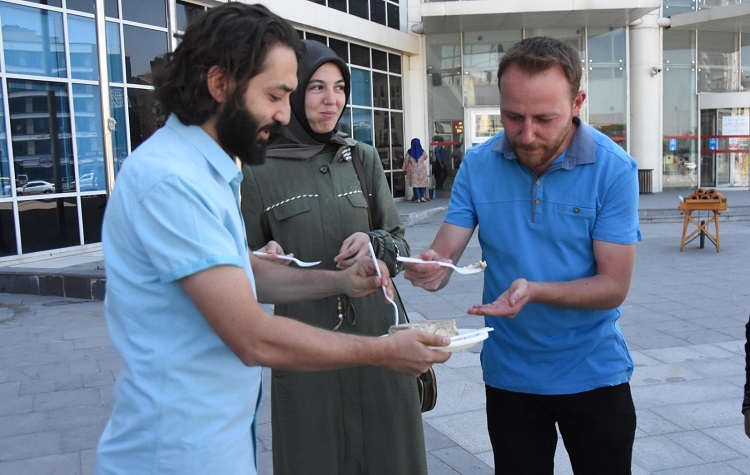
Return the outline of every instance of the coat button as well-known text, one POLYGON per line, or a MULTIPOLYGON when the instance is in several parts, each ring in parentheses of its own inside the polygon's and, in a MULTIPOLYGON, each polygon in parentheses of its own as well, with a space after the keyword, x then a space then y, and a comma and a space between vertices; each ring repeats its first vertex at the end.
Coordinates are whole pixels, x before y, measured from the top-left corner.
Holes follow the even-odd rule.
POLYGON ((328 171, 328 167, 324 165, 320 167, 319 170, 322 174, 326 174, 328 171))

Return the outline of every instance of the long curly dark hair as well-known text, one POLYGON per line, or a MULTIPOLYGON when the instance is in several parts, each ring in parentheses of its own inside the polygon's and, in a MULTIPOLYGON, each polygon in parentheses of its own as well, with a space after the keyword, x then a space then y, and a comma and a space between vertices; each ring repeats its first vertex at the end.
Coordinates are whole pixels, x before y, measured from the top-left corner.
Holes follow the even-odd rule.
POLYGON ((174 113, 185 125, 202 125, 217 111, 218 104, 209 93, 207 85, 207 73, 214 66, 219 66, 232 79, 236 87, 235 92, 244 91, 249 81, 264 69, 268 51, 276 45, 287 46, 295 51, 298 61, 303 56, 304 48, 299 35, 289 23, 262 5, 249 5, 237 2, 230 2, 211 9, 188 26, 181 42, 174 52, 165 54, 154 67, 154 81, 156 88, 156 95, 166 114, 174 113))

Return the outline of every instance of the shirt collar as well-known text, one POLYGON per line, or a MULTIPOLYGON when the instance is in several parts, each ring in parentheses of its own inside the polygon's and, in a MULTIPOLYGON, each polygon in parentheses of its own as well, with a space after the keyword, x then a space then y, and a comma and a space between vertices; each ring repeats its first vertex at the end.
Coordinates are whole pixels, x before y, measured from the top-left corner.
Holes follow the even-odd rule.
MULTIPOLYGON (((558 167, 569 170, 573 168, 577 165, 595 163, 596 159, 593 134, 590 128, 581 121, 580 117, 574 116, 572 122, 578 126, 577 130, 571 143, 564 152, 563 162, 558 167)), ((505 159, 512 160, 518 160, 508 143, 503 132, 501 139, 496 141, 492 148, 493 151, 501 154, 505 159)))
POLYGON ((164 126, 171 129, 186 142, 193 145, 224 180, 229 183, 241 172, 230 155, 226 153, 216 141, 201 127, 197 125, 184 125, 175 114, 171 114, 164 126))

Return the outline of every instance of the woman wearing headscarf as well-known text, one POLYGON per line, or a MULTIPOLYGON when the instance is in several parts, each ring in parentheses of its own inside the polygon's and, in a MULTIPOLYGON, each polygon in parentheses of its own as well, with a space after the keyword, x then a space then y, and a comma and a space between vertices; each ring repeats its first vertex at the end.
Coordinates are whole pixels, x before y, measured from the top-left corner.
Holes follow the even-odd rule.
MULTIPOLYGON (((369 255, 369 243, 373 244, 377 258, 385 262, 393 277, 398 271, 396 256, 409 256, 409 247, 404 238, 405 227, 395 207, 377 151, 371 146, 355 140, 334 128, 344 111, 350 89, 350 74, 346 64, 329 48, 318 42, 305 40, 307 51, 298 68, 298 87, 290 98, 292 113, 290 123, 272 136, 264 165, 243 168, 242 209, 250 248, 290 253, 305 261, 321 261, 320 267, 330 269, 349 267, 354 259, 369 255), (365 197, 353 163, 356 159, 361 161, 370 196, 365 197), (372 230, 368 220, 368 211, 372 220, 372 230)), ((311 373, 273 369, 272 374, 272 432, 274 473, 279 474, 426 474, 426 459, 422 421, 415 379, 372 366, 311 373)), ((350 299, 344 295, 301 303, 275 306, 275 313, 335 331, 374 336, 386 334, 396 317, 392 306, 377 292, 362 298, 350 299)), ((399 322, 405 322, 402 304, 399 300, 399 322)))
POLYGON ((414 193, 413 202, 427 202, 427 196, 426 191, 430 184, 427 169, 427 154, 422 147, 419 138, 413 138, 409 149, 406 154, 402 169, 405 171, 406 179, 406 185, 412 187, 414 193))

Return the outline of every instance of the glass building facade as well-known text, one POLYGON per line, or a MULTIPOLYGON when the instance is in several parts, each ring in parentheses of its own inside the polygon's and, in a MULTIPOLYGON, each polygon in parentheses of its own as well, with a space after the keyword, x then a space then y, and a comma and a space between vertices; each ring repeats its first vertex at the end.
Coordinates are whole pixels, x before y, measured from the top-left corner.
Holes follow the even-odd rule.
MULTIPOLYGON (((394 200, 409 196, 401 169, 406 143, 419 136, 425 145, 443 145, 450 169, 447 190, 467 148, 484 141, 502 128, 496 72, 499 60, 511 45, 527 36, 546 35, 562 39, 579 51, 587 99, 581 112, 582 119, 609 136, 655 174, 653 191, 701 187, 748 187, 750 117, 750 30, 735 26, 750 23, 750 2, 735 0, 644 0, 637 3, 615 0, 593 10, 562 12, 556 0, 538 0, 533 12, 516 11, 499 1, 495 11, 474 15, 469 0, 453 0, 453 14, 442 10, 438 0, 257 0, 291 21, 303 37, 326 43, 351 66, 353 91, 339 129, 377 148, 394 200), (637 39, 642 17, 658 16, 658 33, 647 43, 637 39), (740 17, 735 23, 706 20, 705 10, 729 8, 740 17)), ((164 53, 177 47, 178 34, 217 0, 0 0, 0 261, 99 247, 103 214, 118 171, 126 157, 166 121, 154 98, 150 67, 164 53)))

